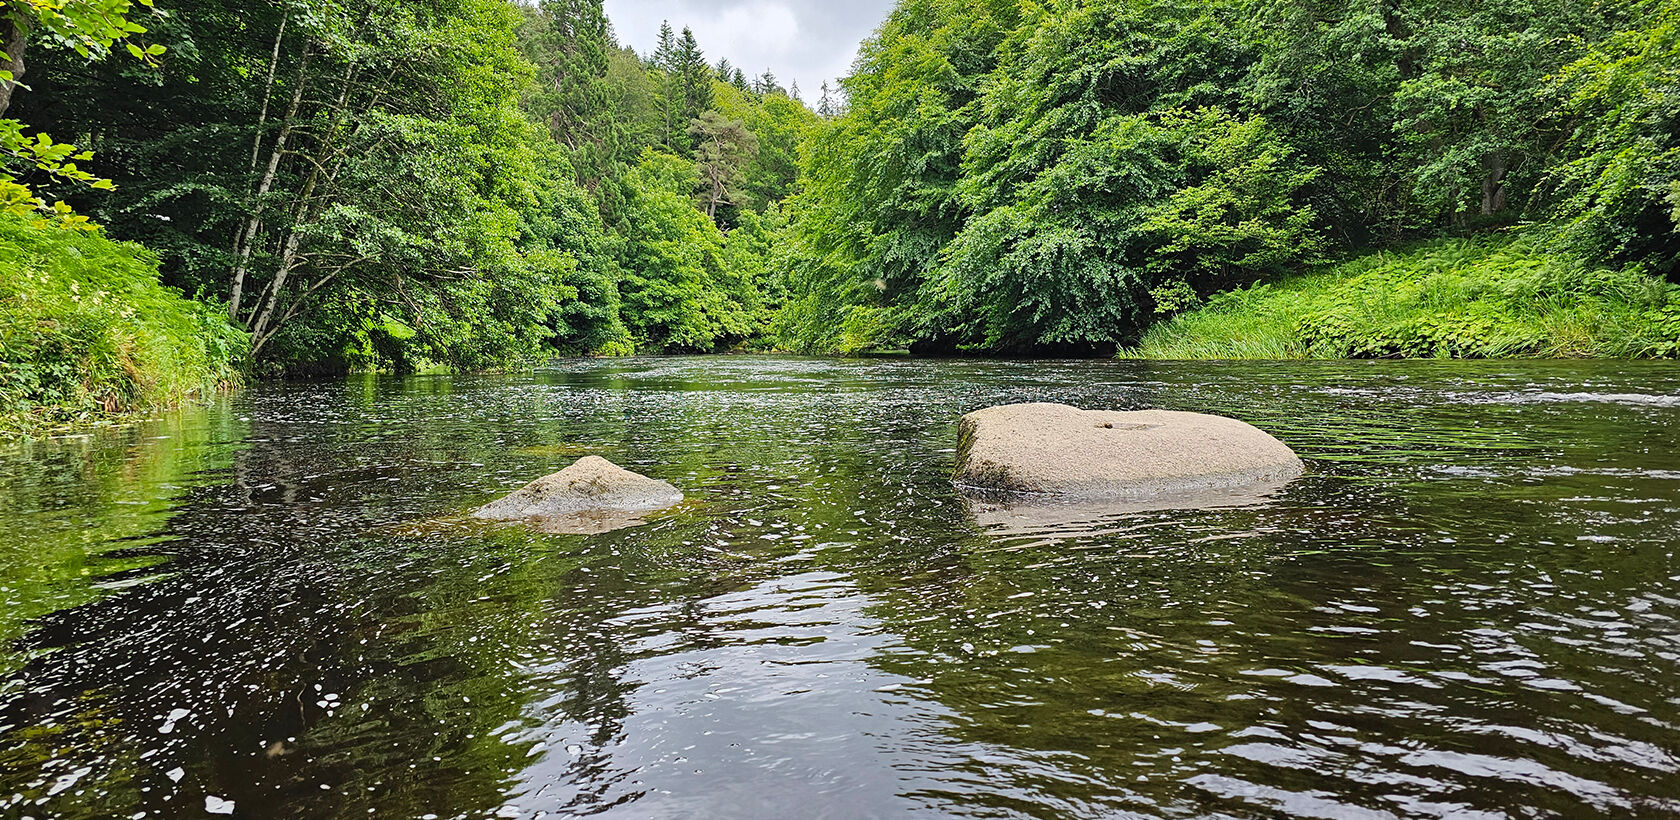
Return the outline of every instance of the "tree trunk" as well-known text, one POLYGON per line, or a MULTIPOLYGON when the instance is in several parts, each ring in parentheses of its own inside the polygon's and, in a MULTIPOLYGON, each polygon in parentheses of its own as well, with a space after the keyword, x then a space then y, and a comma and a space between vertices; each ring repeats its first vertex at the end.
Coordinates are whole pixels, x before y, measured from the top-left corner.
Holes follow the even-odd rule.
POLYGON ((13 81, 0 81, 0 116, 4 115, 9 106, 14 90, 25 74, 24 54, 26 47, 29 30, 26 23, 14 16, 7 16, 0 25, 0 51, 4 52, 7 58, 0 62, 0 68, 12 72, 13 81))
POLYGON ((281 54, 284 36, 289 20, 289 15, 284 15, 281 20, 274 43, 270 67, 267 75, 261 108, 253 142, 253 149, 249 167, 251 173, 255 174, 259 163, 260 150, 281 54))
POLYGON ((1503 212, 1508 207, 1508 187, 1504 183, 1508 170, 1506 158, 1502 154, 1492 153, 1484 157, 1482 165, 1485 172, 1482 185, 1482 194, 1481 215, 1490 216, 1503 212))
POLYGON ((1386 33, 1401 47, 1397 57, 1397 67, 1403 80, 1416 79, 1421 73, 1421 56, 1412 41, 1413 33, 1408 27, 1404 19, 1400 0, 1389 0, 1381 9, 1386 33))
MULTIPOLYGON (((320 206, 314 197, 324 174, 324 164, 337 150, 332 138, 343 127, 348 109, 349 97, 355 74, 355 64, 351 62, 346 65, 339 96, 332 110, 332 119, 318 141, 316 157, 306 182, 297 199, 297 205, 275 277, 266 293, 266 300, 259 296, 264 305, 249 326, 253 340, 251 356, 255 358, 286 322, 297 314, 296 305, 276 317, 276 311, 282 303, 289 278, 300 264, 299 255, 303 226, 319 214, 320 206)), ((328 185, 336 174, 336 170, 326 173, 328 185)), ((310 288, 301 298, 306 298, 315 288, 310 288)))
POLYGON ((297 253, 301 240, 301 234, 295 229, 288 238, 283 251, 281 263, 263 309, 253 322, 250 329, 253 341, 251 355, 254 360, 264 347, 273 337, 278 330, 278 326, 271 328, 269 324, 276 308, 289 276, 297 261, 297 253))
POLYGON ((306 45, 298 75, 297 84, 282 127, 270 155, 268 166, 255 194, 251 214, 240 236, 236 237, 236 264, 233 272, 228 316, 235 322, 239 321, 245 280, 261 223, 265 199, 274 182, 303 97, 310 51, 306 45))

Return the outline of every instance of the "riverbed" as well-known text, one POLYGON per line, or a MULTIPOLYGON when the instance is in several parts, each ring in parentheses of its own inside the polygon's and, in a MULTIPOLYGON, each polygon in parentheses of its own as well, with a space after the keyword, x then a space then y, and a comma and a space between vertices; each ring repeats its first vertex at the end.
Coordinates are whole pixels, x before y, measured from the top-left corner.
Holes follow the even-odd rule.
POLYGON ((85 817, 718 818, 1501 817, 1680 816, 1680 368, 1672 364, 1375 362, 1257 363, 1004 362, 719 357, 563 362, 529 375, 390 378, 258 385, 213 407, 181 411, 133 428, 0 448, 0 816, 85 817), (1059 401, 1093 409, 1167 408, 1232 415, 1271 431, 1306 459, 1308 476, 1261 502, 1203 510, 1141 510, 1001 527, 976 514, 951 485, 956 421, 969 410, 1015 401, 1059 401), (588 454, 678 485, 689 500, 639 527, 596 536, 551 535, 471 521, 466 512, 588 454))

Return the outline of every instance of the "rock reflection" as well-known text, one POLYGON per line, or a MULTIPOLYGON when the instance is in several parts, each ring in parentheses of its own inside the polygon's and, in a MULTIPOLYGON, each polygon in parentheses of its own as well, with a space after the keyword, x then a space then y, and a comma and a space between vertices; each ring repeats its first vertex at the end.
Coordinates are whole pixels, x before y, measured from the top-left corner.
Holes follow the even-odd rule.
POLYGON ((1037 543, 1106 536, 1125 532, 1132 528, 1138 515, 1143 513, 1244 508, 1272 503, 1290 482, 1278 481, 1269 484, 1233 489, 1216 489, 1158 494, 1133 498, 1074 499, 1016 494, 964 494, 963 504, 975 523, 991 535, 1009 539, 1037 539, 1037 543))

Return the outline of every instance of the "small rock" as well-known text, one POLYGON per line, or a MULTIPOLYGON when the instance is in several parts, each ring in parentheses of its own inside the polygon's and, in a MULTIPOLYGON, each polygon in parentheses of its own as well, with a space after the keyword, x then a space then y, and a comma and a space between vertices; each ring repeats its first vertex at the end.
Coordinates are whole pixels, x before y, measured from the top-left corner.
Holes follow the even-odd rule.
POLYGON ((643 523, 641 515, 675 506, 683 500, 684 495, 671 484, 625 470, 600 457, 590 456, 557 473, 538 480, 505 498, 479 509, 473 516, 486 520, 527 522, 545 531, 560 534, 596 534, 643 523))

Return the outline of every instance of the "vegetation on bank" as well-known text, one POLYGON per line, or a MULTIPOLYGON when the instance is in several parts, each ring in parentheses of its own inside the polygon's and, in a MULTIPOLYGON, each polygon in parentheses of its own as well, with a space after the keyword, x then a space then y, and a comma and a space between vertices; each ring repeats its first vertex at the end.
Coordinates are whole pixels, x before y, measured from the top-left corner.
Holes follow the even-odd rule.
POLYGON ((157 282, 157 258, 137 245, 112 241, 99 233, 64 229, 11 215, 0 215, 0 433, 32 432, 88 423, 201 399, 240 382, 240 368, 249 347, 248 335, 229 324, 224 313, 209 304, 187 298, 157 282))
MULTIPOLYGON (((1166 310, 1314 268, 1325 260, 1526 222, 1548 227, 1524 257, 1559 255, 1546 265, 1563 277, 1631 266, 1659 276, 1680 277, 1680 131, 1673 84, 1680 75, 1680 0, 1625 0, 1535 4, 1526 0, 1385 0, 1379 3, 1285 2, 1274 0, 901 0, 846 80, 847 109, 813 136, 802 187, 788 205, 791 303, 780 319, 785 339, 801 351, 840 352, 902 347, 925 351, 1020 352, 1102 350, 1134 344, 1166 310)), ((1585 342, 1506 337, 1489 325, 1488 336, 1465 350, 1581 350, 1585 342)), ((1322 351, 1383 345, 1327 328, 1322 351)), ((1597 286, 1585 280, 1549 292, 1588 299, 1597 286)), ((1468 267, 1466 276, 1496 275, 1491 264, 1468 267)), ((1373 277, 1369 285, 1407 287, 1402 279, 1373 277)))
POLYGON ((1122 352, 1125 357, 1156 359, 1209 359, 1595 357, 1628 358, 1673 357, 1680 353, 1680 287, 1634 269, 1588 269, 1560 254, 1538 250, 1531 241, 1453 239, 1433 242, 1410 250, 1369 254, 1314 272, 1215 295, 1207 304, 1151 327, 1136 347, 1122 352))
MULTIPOLYGON (((154 257, 114 244, 112 277, 139 271, 202 302, 192 321, 220 312, 249 338, 248 372, 260 375, 356 370, 491 369, 556 355, 784 348, 815 353, 923 352, 1040 353, 1132 350, 1146 356, 1674 355, 1672 281, 1680 281, 1680 0, 1534 4, 1526 0, 1386 0, 1378 4, 1219 0, 902 0, 861 50, 852 74, 807 105, 794 85, 707 56, 690 30, 665 27, 653 52, 639 55, 617 40, 599 0, 174 0, 157 9, 147 0, 0 1, 0 209, 19 219, 140 243, 154 257), (1443 240, 1529 224, 1525 241, 1443 240)), ((84 334, 13 342, 4 359, 14 416, 62 402, 64 415, 172 400, 235 360, 221 326, 202 325, 174 376, 140 375, 120 390, 90 376, 82 393, 31 370, 51 342, 58 361, 120 362, 134 344, 84 334)), ((12 282, 16 304, 51 303, 48 281, 12 282)), ((72 238, 55 237, 39 252, 70 254, 72 238)))
MULTIPOLYGON (((658 51, 640 56, 617 43, 598 0, 286 0, 173 0, 169 3, 100 5, 104 12, 126 14, 144 40, 139 63, 41 36, 29 41, 28 89, 16 92, 7 120, 73 139, 111 183, 94 188, 19 167, 43 191, 62 198, 117 238, 138 242, 158 254, 161 281, 220 304, 252 337, 252 368, 259 375, 356 370, 493 369, 558 355, 726 350, 759 340, 781 298, 771 284, 768 234, 780 229, 777 205, 796 182, 800 144, 819 116, 767 72, 752 80, 725 60, 711 63, 690 31, 666 29, 658 51)), ((0 0, 0 27, 15 4, 0 0)))

